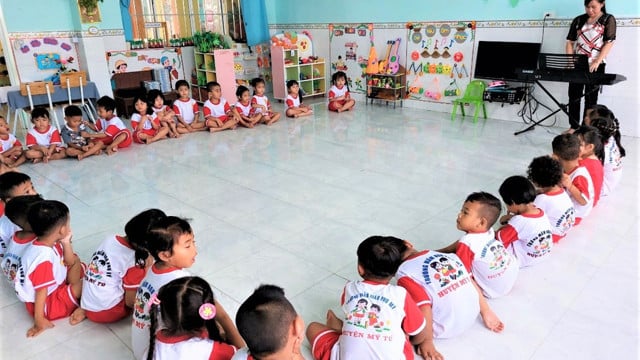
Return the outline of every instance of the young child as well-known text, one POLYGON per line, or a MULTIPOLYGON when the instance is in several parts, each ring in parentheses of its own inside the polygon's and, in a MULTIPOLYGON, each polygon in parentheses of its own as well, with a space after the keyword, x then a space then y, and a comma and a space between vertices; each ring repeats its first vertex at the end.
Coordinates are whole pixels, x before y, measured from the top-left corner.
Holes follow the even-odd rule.
POLYGON ((175 88, 179 98, 173 103, 173 110, 178 121, 177 128, 178 133, 183 134, 198 131, 206 130, 205 122, 199 121, 199 110, 197 102, 191 98, 191 94, 189 84, 186 80, 178 80, 176 83, 175 88))
POLYGON ((583 218, 589 215, 592 209, 595 192, 592 180, 587 169, 579 165, 580 149, 580 140, 577 135, 571 134, 563 134, 555 137, 552 142, 553 156, 562 166, 564 173, 562 181, 562 186, 568 194, 573 203, 575 211, 575 221, 574 226, 579 225, 583 218))
POLYGON ((138 214, 128 221, 124 229, 126 236, 113 235, 108 237, 101 243, 93 254, 85 272, 80 307, 74 311, 70 319, 71 326, 77 324, 86 317, 93 322, 102 323, 112 323, 131 315, 136 293, 151 263, 149 254, 146 249, 146 237, 150 228, 167 216, 159 209, 149 209, 138 214))
POLYGON ((247 87, 240 85, 236 91, 236 95, 238 100, 235 105, 233 109, 234 113, 238 115, 237 116, 240 125, 248 128, 252 128, 261 120, 262 116, 261 114, 257 114, 251 103, 251 96, 247 87))
POLYGON ((30 206, 44 199, 39 195, 26 195, 16 197, 9 202, 6 207, 6 215, 9 220, 19 228, 16 231, 7 243, 7 248, 3 258, 1 267, 3 272, 9 283, 13 286, 15 282, 18 270, 20 266, 22 255, 36 238, 27 220, 27 214, 30 206))
POLYGON ((69 208, 64 204, 54 200, 44 200, 31 205, 27 215, 28 222, 37 237, 23 254, 15 283, 15 290, 21 301, 25 302, 26 308, 34 318, 34 324, 27 332, 27 337, 33 337, 45 330, 54 326, 52 320, 70 316, 77 307, 82 289, 82 278, 83 272, 82 265, 78 257, 74 252, 71 242, 72 232, 70 226, 69 208))
POLYGON ((26 158, 35 163, 42 161, 46 163, 50 160, 55 160, 64 158, 66 154, 60 135, 57 129, 50 124, 49 113, 45 108, 38 107, 33 109, 31 116, 31 122, 34 124, 33 128, 29 129, 26 138, 26 142, 28 150, 25 153, 26 158))
POLYGON ((10 171, 0 175, 0 258, 4 255, 8 243, 16 231, 21 229, 7 218, 4 213, 5 205, 12 199, 18 196, 27 195, 36 195, 37 193, 33 185, 30 177, 26 174, 14 171, 10 171))
POLYGON ((167 127, 169 130, 168 135, 173 138, 178 138, 180 134, 177 130, 175 117, 177 116, 170 106, 165 105, 165 99, 163 93, 159 90, 153 89, 148 92, 147 97, 147 101, 151 106, 151 108, 163 127, 167 127))
POLYGON ((247 347, 239 350, 231 360, 283 359, 304 360, 300 349, 305 335, 304 321, 285 296, 283 289, 274 285, 261 285, 239 307, 236 317, 236 324, 240 334, 247 343, 247 347))
POLYGON ((496 239, 500 240, 508 251, 512 253, 518 260, 521 268, 537 264, 550 256, 553 243, 550 222, 544 211, 535 206, 536 191, 532 183, 526 178, 522 176, 512 176, 504 180, 498 191, 507 207, 508 213, 500 218, 500 224, 504 225, 496 232, 496 239))
POLYGON ((456 255, 429 250, 417 251, 410 242, 392 237, 386 237, 393 250, 401 254, 402 262, 398 269, 396 276, 398 285, 406 289, 409 294, 416 302, 427 324, 427 335, 424 342, 420 347, 420 354, 426 359, 435 359, 442 360, 443 356, 435 349, 434 338, 444 339, 457 336, 469 328, 477 319, 479 313, 485 325, 492 332, 501 332, 505 326, 493 312, 473 281, 471 275, 456 255))
POLYGON ((350 96, 348 86, 346 86, 347 79, 347 75, 342 71, 338 71, 332 75, 332 85, 328 93, 329 103, 327 108, 331 111, 340 112, 347 111, 354 107, 355 101, 350 96))
POLYGON ((251 80, 251 85, 254 89, 254 94, 251 100, 251 104, 256 114, 261 114, 260 122, 261 122, 267 125, 270 125, 278 121, 280 117, 280 113, 273 112, 271 104, 267 96, 264 95, 266 86, 264 79, 260 78, 255 78, 251 80))
POLYGON ((604 171, 602 190, 600 196, 608 196, 614 188, 618 185, 622 175, 622 158, 626 156, 626 151, 621 143, 621 136, 619 130, 619 124, 617 119, 613 115, 610 117, 599 117, 591 120, 591 125, 598 129, 601 136, 601 140, 603 144, 603 173, 604 171))
POLYGON ((287 106, 286 113, 285 111, 286 116, 296 118, 302 116, 310 115, 314 112, 310 107, 302 103, 302 96, 300 93, 299 83, 295 80, 289 80, 286 85, 287 85, 288 94, 285 102, 287 106))
POLYGON ((307 337, 312 346, 313 359, 324 360, 337 358, 344 359, 414 359, 412 344, 422 344, 427 336, 426 322, 416 304, 404 288, 389 283, 396 272, 402 260, 402 254, 394 249, 384 237, 374 236, 363 241, 358 248, 358 271, 363 281, 347 281, 341 297, 341 304, 345 317, 344 321, 339 320, 331 310, 327 314, 327 325, 314 322, 310 324, 307 330, 307 337))
POLYGON ((0 115, 0 146, 1 162, 9 167, 16 167, 27 161, 22 147, 22 143, 10 132, 10 129, 4 117, 0 115))
POLYGON ((604 174, 603 162, 604 154, 601 137, 597 128, 587 125, 583 125, 574 132, 580 140, 580 159, 579 164, 587 169, 592 180, 594 189, 594 197, 593 206, 595 207, 599 200, 602 189, 604 174))
POLYGON ((131 125, 133 129, 133 141, 140 144, 150 144, 159 140, 166 139, 170 129, 165 126, 161 126, 160 120, 157 117, 147 102, 144 96, 139 95, 139 96, 134 97, 134 110, 131 116, 131 125))
POLYGON ((87 157, 100 154, 105 147, 103 143, 94 139, 104 136, 100 134, 93 134, 86 131, 86 126, 87 122, 83 121, 82 116, 82 111, 77 105, 68 105, 64 111, 66 124, 61 131, 62 138, 67 145, 66 154, 69 157, 76 157, 79 161, 87 157))
POLYGON ((550 222, 552 229, 552 238, 554 243, 556 243, 565 236, 572 227, 575 222, 575 210, 572 202, 569 196, 562 187, 561 183, 563 176, 563 170, 561 164, 556 160, 549 156, 542 156, 533 159, 528 168, 527 173, 528 178, 537 188, 537 195, 534 201, 534 205, 545 212, 550 222))
POLYGON ((519 268, 517 260, 505 248, 501 242, 495 239, 495 234, 492 228, 500 216, 501 208, 500 200, 491 194, 484 192, 478 192, 468 195, 457 217, 456 223, 458 230, 464 231, 465 235, 448 247, 437 251, 448 253, 455 252, 464 265, 467 271, 473 275, 473 279, 480 289, 483 295, 489 298, 496 298, 506 295, 513 287, 518 276, 519 268))
POLYGON ((131 145, 132 141, 132 137, 131 133, 126 127, 120 118, 114 114, 116 105, 115 100, 107 96, 102 96, 97 102, 97 110, 99 118, 96 124, 86 123, 92 130, 100 133, 101 137, 95 138, 106 146, 107 155, 111 155, 118 151, 119 148, 125 148, 131 145))
POLYGON ((235 113, 231 109, 230 105, 225 99, 221 97, 221 89, 220 84, 214 81, 207 84, 208 95, 209 99, 203 104, 203 113, 205 120, 205 124, 210 132, 215 132, 228 129, 233 129, 237 128, 238 120, 235 113))
POLYGON ((228 338, 232 334, 236 334, 235 342, 244 347, 244 342, 237 332, 235 326, 226 312, 215 299, 210 285, 203 279, 199 277, 184 277, 173 280, 162 286, 157 294, 150 302, 151 325, 149 331, 151 335, 148 353, 143 358, 148 360, 159 359, 205 359, 230 360, 236 352, 237 345, 228 338), (162 328, 159 327, 159 320, 162 320, 162 328), (221 334, 222 330, 227 337, 221 334))

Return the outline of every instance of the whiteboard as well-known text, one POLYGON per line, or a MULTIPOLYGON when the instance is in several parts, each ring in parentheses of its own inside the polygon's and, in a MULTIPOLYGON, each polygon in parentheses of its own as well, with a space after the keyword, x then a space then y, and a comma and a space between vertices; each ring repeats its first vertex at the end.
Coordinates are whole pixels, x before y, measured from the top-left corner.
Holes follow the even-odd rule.
POLYGON ((51 80, 57 74, 60 65, 57 61, 64 60, 66 69, 70 70, 72 69, 79 70, 78 55, 75 45, 70 37, 33 37, 35 38, 17 39, 12 40, 13 53, 21 82, 29 82, 47 80, 51 80))

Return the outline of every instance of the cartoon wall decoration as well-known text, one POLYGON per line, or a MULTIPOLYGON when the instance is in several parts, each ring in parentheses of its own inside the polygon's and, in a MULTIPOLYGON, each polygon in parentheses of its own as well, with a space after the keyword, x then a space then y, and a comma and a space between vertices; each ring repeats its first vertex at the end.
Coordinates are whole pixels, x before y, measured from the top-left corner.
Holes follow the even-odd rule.
POLYGON ((412 22, 406 24, 407 32, 407 62, 406 66, 407 78, 407 95, 409 99, 448 103, 460 96, 470 81, 471 68, 473 63, 473 51, 475 44, 475 21, 455 22, 438 23, 412 22))
POLYGON ((331 67, 330 74, 339 70, 343 71, 347 74, 350 91, 364 93, 366 92, 365 78, 371 46, 373 42, 373 24, 329 24, 330 48, 330 59, 331 67))
POLYGON ((180 48, 163 48, 161 49, 143 49, 124 51, 111 51, 106 53, 106 57, 110 74, 134 71, 148 70, 161 67, 168 69, 171 77, 172 88, 178 80, 185 79, 183 68, 183 63, 180 48))
POLYGON ((19 39, 12 39, 11 43, 14 49, 14 54, 21 82, 45 81, 52 81, 59 84, 59 73, 79 70, 78 57, 77 51, 70 38, 43 37, 45 38, 19 39))

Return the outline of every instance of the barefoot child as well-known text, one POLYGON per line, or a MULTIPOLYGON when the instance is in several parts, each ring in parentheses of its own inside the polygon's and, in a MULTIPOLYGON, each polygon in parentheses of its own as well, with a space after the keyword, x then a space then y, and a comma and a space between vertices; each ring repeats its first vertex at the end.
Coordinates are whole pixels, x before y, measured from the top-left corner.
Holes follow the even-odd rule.
POLYGON ((97 102, 97 110, 99 118, 96 124, 86 123, 93 131, 99 132, 102 136, 97 138, 96 139, 104 144, 108 155, 111 155, 115 153, 121 148, 125 148, 131 145, 132 141, 131 133, 126 127, 120 118, 115 115, 114 113, 116 105, 115 100, 107 96, 102 96, 97 102))
POLYGON ((165 105, 165 99, 163 94, 160 90, 154 89, 149 91, 147 95, 147 100, 150 105, 154 113, 158 118, 162 126, 169 128, 169 136, 173 138, 179 137, 179 133, 176 126, 176 114, 169 105, 165 105))
POLYGON ((10 129, 4 117, 0 115, 0 150, 2 163, 10 167, 16 167, 27 161, 21 143, 10 131, 10 129))
POLYGON ((332 75, 332 86, 329 91, 328 96, 329 100, 328 109, 331 111, 340 112, 347 111, 354 107, 355 101, 350 96, 349 90, 346 84, 347 80, 347 75, 342 71, 338 71, 332 75))
POLYGON ((66 123, 61 132, 62 137, 67 146, 66 155, 69 157, 76 157, 79 161, 87 157, 100 154, 104 148, 104 144, 96 140, 92 140, 103 136, 99 134, 92 134, 86 131, 86 123, 82 118, 82 111, 78 106, 70 105, 64 109, 66 123))
POLYGON ((287 109, 285 113, 286 116, 296 118, 302 116, 310 115, 314 112, 310 107, 302 103, 302 97, 299 93, 299 83, 295 80, 287 80, 287 86, 288 94, 285 102, 286 102, 287 109))
POLYGON ((173 110, 178 121, 177 128, 178 133, 183 134, 198 131, 207 130, 205 123, 199 120, 199 110, 197 102, 191 98, 191 94, 189 84, 186 80, 177 80, 175 87, 178 94, 178 98, 173 105, 173 110))
POLYGON ((203 113, 205 120, 205 124, 211 133, 228 129, 235 129, 239 121, 236 114, 232 110, 227 100, 221 97, 221 88, 219 83, 215 82, 209 82, 207 85, 209 99, 203 104, 203 113))
POLYGON ((24 155, 34 163, 42 161, 46 163, 50 160, 63 159, 66 155, 65 149, 62 145, 62 140, 57 129, 50 124, 49 115, 48 111, 44 108, 35 108, 31 114, 31 121, 34 125, 33 128, 29 129, 26 138, 27 147, 28 149, 24 155))
POLYGON ((159 140, 166 139, 170 129, 166 126, 162 127, 159 120, 147 102, 145 96, 136 96, 134 99, 134 110, 131 116, 131 125, 134 130, 133 133, 133 141, 142 144, 150 144, 159 140))
POLYGON ((239 120, 239 124, 243 126, 248 128, 252 128, 259 122, 262 117, 261 113, 256 115, 255 110, 252 106, 251 101, 251 97, 249 91, 247 87, 240 85, 236 91, 236 95, 238 100, 234 106, 233 110, 237 115, 239 120))
POLYGON ((278 121, 280 117, 280 113, 273 112, 271 104, 268 98, 265 94, 265 90, 266 86, 264 79, 260 78, 255 78, 251 80, 251 85, 254 89, 254 94, 251 100, 252 106, 256 114, 261 114, 260 122, 265 124, 270 125, 278 121))

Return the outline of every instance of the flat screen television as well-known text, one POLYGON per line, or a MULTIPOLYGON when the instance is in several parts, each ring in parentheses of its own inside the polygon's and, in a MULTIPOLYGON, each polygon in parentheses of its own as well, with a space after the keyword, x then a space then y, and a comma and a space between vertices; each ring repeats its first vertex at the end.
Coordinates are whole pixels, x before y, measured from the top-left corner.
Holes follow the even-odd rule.
POLYGON ((517 42, 479 41, 474 76, 474 78, 514 81, 519 81, 516 69, 533 70, 537 69, 538 54, 540 53, 541 43, 517 42))

